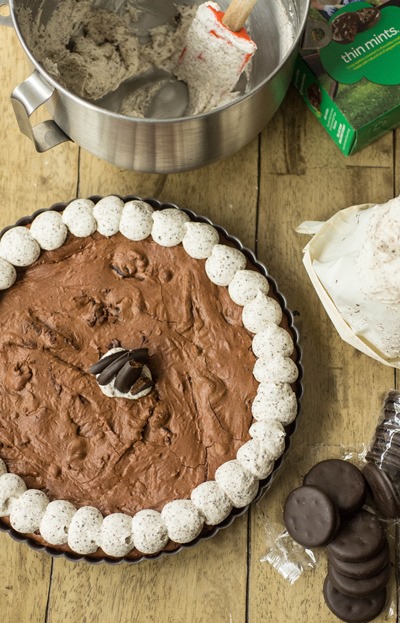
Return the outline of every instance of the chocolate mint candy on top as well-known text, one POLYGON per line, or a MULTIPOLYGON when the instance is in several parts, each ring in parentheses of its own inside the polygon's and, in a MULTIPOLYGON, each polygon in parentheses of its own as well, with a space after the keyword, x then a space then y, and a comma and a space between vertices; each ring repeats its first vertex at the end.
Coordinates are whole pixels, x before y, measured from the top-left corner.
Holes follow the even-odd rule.
POLYGON ((336 459, 330 459, 317 463, 306 475, 303 481, 305 485, 313 485, 325 491, 337 507, 340 513, 345 514, 350 514, 360 510, 365 501, 366 495, 366 483, 362 472, 354 465, 347 461, 336 459))
POLYGON ((390 478, 385 472, 373 463, 367 463, 364 468, 363 472, 371 491, 375 503, 380 512, 386 517, 391 518, 395 518, 400 516, 400 502, 390 478))
POLYGON ((339 618, 347 623, 367 623, 377 617, 382 611, 385 605, 386 599, 386 588, 382 589, 381 591, 367 597, 359 598, 350 597, 339 592, 332 584, 328 576, 325 581, 323 590, 325 601, 330 610, 339 618))
POLYGON ((381 551, 374 557, 362 562, 348 562, 342 561, 336 558, 329 553, 328 556, 330 565, 336 569, 341 575, 356 579, 369 578, 379 573, 389 562, 389 549, 387 541, 385 539, 385 544, 381 551))
POLYGON ((143 365, 133 360, 130 360, 125 363, 115 376, 114 387, 122 393, 127 393, 138 379, 140 378, 143 370, 143 365))
POLYGON ((382 590, 388 584, 390 577, 390 565, 388 562, 385 567, 377 574, 369 578, 350 578, 341 574, 332 566, 329 569, 328 577, 335 588, 343 594, 353 597, 366 597, 382 590))
POLYGON ((342 525, 334 540, 327 546, 329 553, 338 559, 348 562, 361 562, 373 557, 381 550, 385 543, 385 535, 383 527, 377 517, 367 511, 362 510, 342 525))
POLYGON ((289 533, 295 541, 306 547, 314 547, 324 545, 330 541, 336 534, 339 524, 339 517, 337 509, 325 492, 313 486, 303 486, 296 489, 290 493, 285 503, 284 512, 284 523, 289 533))

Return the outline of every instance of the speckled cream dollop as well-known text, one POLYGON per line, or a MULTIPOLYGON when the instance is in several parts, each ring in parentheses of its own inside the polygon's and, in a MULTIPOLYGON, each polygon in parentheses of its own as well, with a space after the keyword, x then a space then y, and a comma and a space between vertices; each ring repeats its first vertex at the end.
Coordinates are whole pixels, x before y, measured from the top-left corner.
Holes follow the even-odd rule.
POLYGON ((261 291, 258 291, 257 296, 250 302, 244 305, 243 309, 242 318, 244 326, 252 333, 257 333, 268 326, 271 323, 280 324, 282 317, 282 310, 278 302, 261 291))
POLYGON ((26 227, 20 226, 16 226, 6 231, 0 241, 0 257, 16 267, 24 267, 28 266, 37 260, 40 254, 40 247, 37 241, 32 236, 30 232, 26 227))
POLYGON ((296 395, 289 383, 279 382, 265 382, 260 384, 255 398, 252 404, 252 414, 255 420, 260 421, 265 421, 276 420, 285 426, 290 424, 296 417, 298 407, 296 395))
POLYGON ((218 484, 223 490, 231 501, 234 507, 239 508, 246 506, 253 500, 258 490, 258 482, 257 478, 244 468, 238 460, 234 459, 223 464, 216 470, 215 479, 218 484))
POLYGON ((206 261, 205 268, 207 275, 212 282, 219 286, 228 286, 233 279, 237 271, 245 268, 246 264, 246 258, 242 252, 235 248, 221 244, 217 244, 213 246, 211 254, 206 261))
POLYGON ((173 208, 167 208, 163 210, 155 211, 153 215, 153 226, 151 232, 152 237, 156 243, 166 247, 172 247, 182 242, 186 232, 185 225, 190 219, 186 213, 180 210, 173 208))
POLYGON ((68 546, 75 552, 82 555, 87 555, 96 552, 98 548, 98 542, 103 520, 103 516, 99 510, 92 506, 85 506, 78 509, 72 518, 68 531, 68 546))
POLYGON ((219 242, 219 236, 218 232, 214 227, 207 223, 190 221, 184 224, 186 231, 182 241, 182 244, 186 252, 194 259, 206 259, 211 255, 213 247, 219 242))
POLYGON ((273 323, 269 323, 254 336, 252 343, 252 349, 255 356, 259 358, 268 357, 278 354, 284 356, 288 356, 292 355, 294 348, 293 340, 287 331, 273 323))
POLYGON ((294 383, 298 376, 298 368, 294 361, 290 358, 278 354, 273 356, 257 359, 254 366, 253 372, 254 376, 259 383, 264 382, 279 382, 294 383))
POLYGON ((122 513, 113 513, 104 518, 101 528, 99 536, 98 544, 108 556, 119 557, 127 555, 134 548, 133 538, 131 528, 131 517, 122 513))
POLYGON ((265 479, 272 471, 275 459, 270 457, 271 455, 267 447, 257 439, 251 439, 242 446, 239 449, 237 453, 237 459, 244 469, 245 469, 258 479, 265 479))
POLYGON ((0 257, 0 290, 4 290, 9 288, 15 283, 17 275, 16 271, 14 267, 11 263, 4 259, 0 257))
POLYGON ((64 500, 53 500, 47 507, 40 524, 40 533, 45 540, 52 545, 60 545, 68 543, 68 530, 73 517, 77 509, 72 503, 64 500))
POLYGON ((0 517, 9 515, 12 510, 14 502, 26 491, 27 487, 23 479, 16 474, 8 473, 4 473, 0 478, 0 517))
POLYGON ((66 239, 68 232, 67 226, 63 223, 62 215, 55 211, 45 211, 38 215, 33 221, 30 230, 31 235, 38 243, 43 250, 54 250, 62 246, 66 239))
POLYGON ((94 202, 88 199, 79 198, 69 203, 64 210, 62 215, 63 221, 71 233, 77 237, 84 237, 89 236, 95 232, 97 227, 96 221, 93 215, 94 202))
POLYGON ((127 238, 134 241, 138 241, 143 240, 150 236, 153 225, 153 216, 154 210, 148 203, 138 200, 132 200, 124 204, 119 226, 120 232, 127 238))
POLYGON ((132 518, 132 533, 135 546, 141 553, 148 554, 154 554, 163 549, 169 540, 168 531, 160 512, 150 509, 145 509, 135 514, 132 518))
POLYGON ((267 278, 259 272, 246 269, 244 270, 238 270, 229 285, 228 290, 231 299, 237 304, 243 306, 255 299, 259 291, 267 294, 269 290, 269 284, 267 278))
POLYGON ((95 218, 97 225, 97 231, 103 235, 109 237, 118 233, 121 216, 124 205, 124 203, 118 196, 108 196, 99 200, 93 207, 93 217, 95 218))
POLYGON ((231 501, 221 488, 216 481, 206 481, 197 486, 191 493, 191 500, 205 518, 205 523, 208 525, 216 525, 223 521, 228 516, 232 509, 231 501))
POLYGON ((40 529, 39 528, 49 502, 47 495, 42 491, 33 489, 29 489, 20 496, 13 505, 10 514, 10 525, 17 531, 23 533, 32 533, 40 529))
POLYGON ((286 433, 282 424, 276 420, 268 420, 264 421, 256 421, 250 426, 249 433, 252 438, 257 440, 262 443, 273 459, 278 458, 282 453, 284 449, 286 433))
POLYGON ((169 538, 176 543, 188 543, 197 537, 201 532, 204 522, 204 518, 197 508, 191 500, 176 500, 166 504, 160 513, 167 528, 169 538))

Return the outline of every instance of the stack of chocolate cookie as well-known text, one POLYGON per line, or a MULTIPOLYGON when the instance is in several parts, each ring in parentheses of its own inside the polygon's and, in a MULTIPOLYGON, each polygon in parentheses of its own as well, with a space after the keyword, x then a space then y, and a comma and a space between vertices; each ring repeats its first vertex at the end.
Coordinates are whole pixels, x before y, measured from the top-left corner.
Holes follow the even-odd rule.
POLYGON ((383 404, 381 420, 376 429, 374 440, 366 456, 368 462, 363 471, 378 509, 385 517, 392 518, 400 517, 400 392, 392 389, 386 396, 383 404))
POLYGON ((292 538, 306 547, 326 546, 329 560, 328 574, 324 584, 324 597, 329 608, 337 617, 349 623, 366 623, 376 617, 383 610, 386 600, 386 586, 390 577, 389 549, 383 526, 377 517, 362 508, 366 499, 367 489, 366 481, 361 471, 354 465, 346 461, 335 459, 329 459, 316 464, 304 477, 303 485, 291 492, 286 501, 284 509, 284 521, 287 529, 292 538))
POLYGON ((328 573, 324 585, 324 598, 331 611, 344 621, 360 623, 370 621, 376 617, 383 609, 386 601, 386 587, 390 578, 389 548, 383 527, 376 516, 366 511, 360 511, 349 520, 344 522, 336 537, 327 546, 329 564, 328 573))

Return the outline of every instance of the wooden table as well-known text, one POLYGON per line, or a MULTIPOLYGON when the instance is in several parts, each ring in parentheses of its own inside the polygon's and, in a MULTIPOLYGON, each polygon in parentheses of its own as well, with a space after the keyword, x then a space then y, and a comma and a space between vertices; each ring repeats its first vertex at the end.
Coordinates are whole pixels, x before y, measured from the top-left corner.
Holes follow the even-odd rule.
MULTIPOLYGON (((326 565, 324 553, 319 553, 317 571, 304 573, 292 586, 267 563, 259 561, 266 553, 266 525, 281 528, 281 508, 286 493, 297 484, 308 457, 339 456, 343 447, 359 449, 371 439, 384 392, 397 384, 394 370, 379 364, 354 350, 339 338, 314 292, 302 264, 302 250, 308 239, 295 233, 295 227, 304 220, 324 220, 348 205, 369 202, 384 202, 400 192, 400 134, 390 134, 352 158, 345 159, 293 90, 270 124, 259 137, 233 157, 198 171, 172 175, 147 175, 121 170, 96 158, 69 142, 43 155, 36 154, 32 145, 18 130, 9 99, 10 90, 29 75, 29 68, 12 29, 0 28, 1 89, 0 160, 0 226, 14 223, 17 218, 58 201, 98 194, 134 194, 167 200, 210 217, 253 248, 275 277, 297 319, 304 356, 304 395, 301 418, 288 458, 268 494, 232 525, 210 540, 177 555, 134 566, 76 564, 35 552, 0 533, 0 623, 204 623, 286 623, 290 622, 327 623, 338 620, 325 607, 321 591, 326 565)), ((392 588, 393 615, 382 615, 378 621, 396 621, 395 592, 392 588)))

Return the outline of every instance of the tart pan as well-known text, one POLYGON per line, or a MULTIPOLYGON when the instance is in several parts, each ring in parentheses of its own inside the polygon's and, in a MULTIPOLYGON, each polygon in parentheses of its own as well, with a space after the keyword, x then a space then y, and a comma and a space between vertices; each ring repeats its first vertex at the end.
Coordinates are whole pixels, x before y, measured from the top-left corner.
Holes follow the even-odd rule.
MULTIPOLYGON (((281 456, 276 460, 273 471, 266 479, 259 481, 259 490, 252 504, 262 498, 268 490, 282 465, 289 450, 292 436, 296 429, 300 410, 300 402, 303 391, 302 380, 303 371, 301 361, 301 350, 299 344, 299 334, 295 325, 293 313, 287 308, 286 300, 279 290, 276 282, 269 274, 265 265, 258 261, 253 251, 243 245, 239 239, 231 235, 222 227, 213 223, 210 219, 200 216, 188 209, 179 207, 171 203, 163 203, 153 198, 142 198, 132 195, 120 197, 124 202, 132 200, 140 200, 149 203, 154 209, 159 210, 173 208, 183 210, 193 221, 209 223, 228 241, 245 255, 251 265, 257 268, 259 272, 267 278, 270 286, 270 290, 277 299, 288 322, 288 329, 291 334, 294 344, 294 357, 299 370, 298 380, 293 384, 297 399, 297 414, 295 419, 290 425, 286 427, 285 448, 281 456)), ((169 542, 171 549, 165 549, 153 555, 144 555, 134 558, 127 556, 114 559, 105 555, 79 555, 72 552, 58 550, 50 546, 38 543, 27 535, 19 533, 9 526, 4 520, 0 518, 0 531, 7 532, 14 540, 27 544, 32 550, 43 551, 54 557, 62 557, 74 562, 83 561, 93 564, 106 563, 110 565, 115 565, 125 563, 136 564, 144 560, 151 560, 178 553, 184 549, 190 548, 203 541, 211 538, 221 530, 230 527, 236 518, 245 514, 249 510, 250 504, 242 508, 234 508, 226 519, 216 526, 205 526, 197 538, 185 544, 176 544, 169 542)), ((0 233, 0 239, 6 231, 17 226, 23 226, 32 223, 33 219, 41 213, 49 210, 62 212, 69 203, 57 203, 48 208, 38 210, 30 216, 21 217, 14 225, 5 227, 0 233)), ((101 195, 87 197, 95 203, 102 199, 101 195)))

